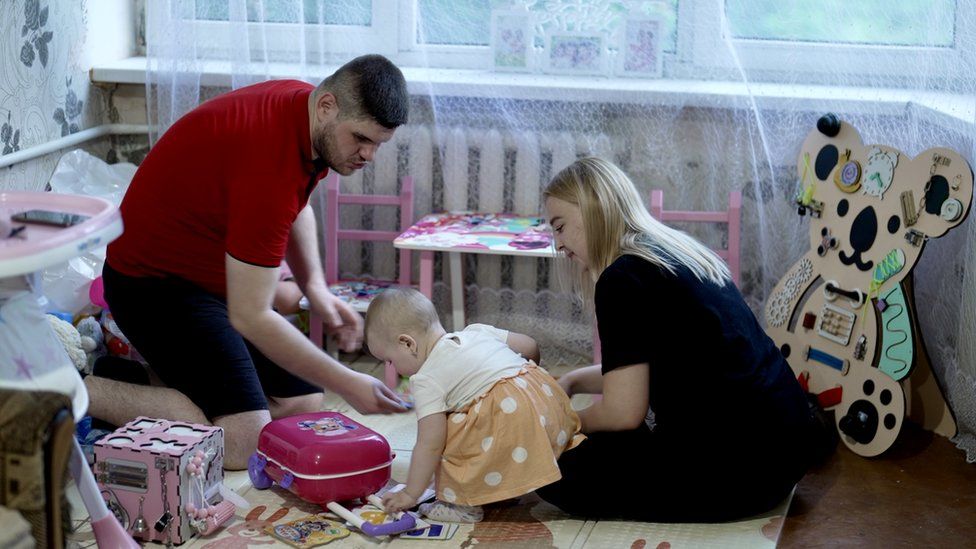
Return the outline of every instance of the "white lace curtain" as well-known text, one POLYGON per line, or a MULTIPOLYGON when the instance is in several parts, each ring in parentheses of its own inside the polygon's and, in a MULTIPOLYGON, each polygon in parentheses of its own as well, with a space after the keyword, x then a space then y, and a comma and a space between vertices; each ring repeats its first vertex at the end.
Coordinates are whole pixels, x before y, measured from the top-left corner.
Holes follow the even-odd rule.
MULTIPOLYGON (((550 175, 580 154, 599 154, 616 160, 646 191, 663 188, 667 208, 724 209, 730 190, 744 193, 741 290, 758 315, 772 287, 808 246, 807 224, 791 204, 798 188, 796 162, 800 144, 824 112, 834 111, 859 130, 865 142, 892 145, 911 157, 935 145, 953 148, 973 162, 976 95, 973 36, 976 7, 962 0, 887 0, 796 2, 761 0, 523 0, 514 2, 461 0, 231 0, 227 2, 147 1, 148 115, 159 132, 203 99, 226 90, 226 83, 200 77, 230 72, 232 89, 268 78, 291 76, 316 83, 344 61, 360 53, 379 52, 391 57, 407 72, 413 99, 410 121, 368 170, 343 182, 346 187, 368 191, 396 190, 396 175, 415 174, 419 215, 433 210, 467 208, 539 212, 539 191, 550 175), (656 78, 654 61, 618 77, 623 56, 642 43, 624 30, 647 19, 658 25, 663 77, 656 78), (528 75, 519 73, 521 58, 492 60, 490 44, 505 28, 528 33, 528 75), (598 38, 607 64, 590 76, 579 42, 598 38), (568 55, 554 55, 564 39, 577 40, 568 55), (560 68, 579 74, 547 76, 560 68)), ((971 272, 976 231, 971 217, 961 226, 928 245, 915 272, 918 316, 935 372, 955 412, 961 433, 954 440, 976 460, 976 318, 976 283, 971 272)), ((587 357, 590 332, 584 312, 559 292, 546 262, 467 257, 468 320, 492 322, 535 334, 553 355, 582 362, 587 357)), ((341 268, 355 272, 392 271, 394 256, 390 250, 358 248, 343 251, 341 268)), ((352 223, 383 224, 365 212, 353 212, 352 223)), ((697 235, 717 245, 724 235, 705 233, 697 235)))

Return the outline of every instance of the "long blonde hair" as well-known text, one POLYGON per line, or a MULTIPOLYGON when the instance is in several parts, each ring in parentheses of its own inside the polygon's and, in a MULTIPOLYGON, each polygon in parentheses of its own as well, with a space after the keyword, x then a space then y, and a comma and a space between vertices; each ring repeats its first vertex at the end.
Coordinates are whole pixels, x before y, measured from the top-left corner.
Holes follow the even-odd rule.
POLYGON ((700 280, 713 282, 721 286, 731 281, 731 274, 725 262, 706 246, 686 233, 669 227, 653 218, 646 208, 632 180, 613 163, 598 157, 583 157, 555 175, 544 190, 543 198, 556 198, 580 208, 588 255, 587 278, 579 268, 570 270, 571 285, 587 302, 592 295, 595 283, 602 271, 623 255, 635 255, 674 274, 677 266, 684 266, 700 280))

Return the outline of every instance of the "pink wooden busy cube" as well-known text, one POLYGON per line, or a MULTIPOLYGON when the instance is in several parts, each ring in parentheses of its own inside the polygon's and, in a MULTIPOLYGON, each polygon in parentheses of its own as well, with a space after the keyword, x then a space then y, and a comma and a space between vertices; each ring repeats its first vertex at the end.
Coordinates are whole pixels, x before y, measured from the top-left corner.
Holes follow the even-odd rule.
POLYGON ((94 472, 102 495, 125 529, 135 537, 147 541, 183 543, 196 533, 208 533, 235 513, 231 502, 221 502, 219 491, 223 478, 224 437, 222 428, 167 420, 138 417, 95 443, 94 472))

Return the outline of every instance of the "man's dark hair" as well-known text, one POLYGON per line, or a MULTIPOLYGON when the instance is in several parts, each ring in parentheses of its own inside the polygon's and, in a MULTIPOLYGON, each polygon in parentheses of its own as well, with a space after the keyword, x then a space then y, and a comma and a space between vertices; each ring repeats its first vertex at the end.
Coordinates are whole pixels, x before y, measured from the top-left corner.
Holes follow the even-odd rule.
POLYGON ((408 122, 409 98, 405 79, 401 71, 384 56, 373 54, 358 57, 348 62, 319 84, 316 93, 329 92, 335 96, 340 110, 340 117, 356 119, 370 118, 386 128, 393 129, 408 122))

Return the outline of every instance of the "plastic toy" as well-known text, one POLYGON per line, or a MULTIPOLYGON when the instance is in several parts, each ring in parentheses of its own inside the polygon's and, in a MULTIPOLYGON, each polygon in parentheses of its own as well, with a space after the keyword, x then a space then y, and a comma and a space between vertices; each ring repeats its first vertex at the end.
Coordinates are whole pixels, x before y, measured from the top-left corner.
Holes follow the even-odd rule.
POLYGON ((306 501, 318 504, 334 512, 371 536, 390 535, 411 530, 416 527, 416 521, 412 514, 404 513, 393 522, 377 525, 366 522, 346 509, 340 502, 361 499, 377 503, 374 494, 388 482, 394 456, 386 439, 377 433, 339 413, 331 412, 317 412, 278 419, 266 425, 260 434, 257 451, 249 458, 248 471, 253 485, 259 489, 266 489, 276 483, 306 501))
POLYGON ((88 362, 87 353, 92 352, 96 349, 96 342, 91 338, 86 336, 82 336, 79 332, 72 324, 52 315, 47 315, 47 318, 54 332, 63 345, 72 363, 78 371, 85 371, 88 366, 88 362))

